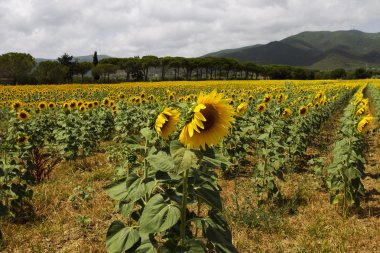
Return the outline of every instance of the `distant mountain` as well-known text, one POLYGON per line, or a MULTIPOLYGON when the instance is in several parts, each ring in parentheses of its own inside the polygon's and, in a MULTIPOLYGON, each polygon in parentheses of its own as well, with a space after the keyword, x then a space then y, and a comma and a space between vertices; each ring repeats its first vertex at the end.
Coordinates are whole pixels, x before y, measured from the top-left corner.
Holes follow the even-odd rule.
MULTIPOLYGON (((85 56, 74 56, 73 60, 75 61, 77 60, 79 62, 92 62, 93 60, 93 55, 87 55, 85 56)), ((57 61, 57 57, 56 59, 36 58, 36 62, 39 63, 43 61, 57 61)), ((105 55, 98 55, 98 59, 99 61, 106 58, 111 58, 111 56, 105 55)))
POLYGON ((356 30, 351 30, 347 31, 340 31, 330 32, 326 31, 314 32, 303 32, 293 36, 288 37, 280 41, 276 41, 263 45, 257 45, 240 48, 224 50, 208 54, 205 56, 225 57, 234 58, 243 61, 252 61, 261 64, 277 64, 308 67, 322 70, 339 68, 340 67, 350 69, 361 67, 380 67, 380 33, 367 33, 356 30))

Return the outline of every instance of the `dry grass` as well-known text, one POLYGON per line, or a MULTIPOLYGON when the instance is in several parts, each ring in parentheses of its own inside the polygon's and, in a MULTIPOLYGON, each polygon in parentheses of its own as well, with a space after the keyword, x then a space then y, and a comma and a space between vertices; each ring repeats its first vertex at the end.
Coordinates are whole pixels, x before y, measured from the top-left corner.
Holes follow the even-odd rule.
MULTIPOLYGON (((34 187, 34 197, 32 203, 34 208, 35 216, 32 220, 24 224, 17 224, 10 222, 1 223, 6 246, 6 252, 105 252, 104 242, 106 231, 113 218, 112 216, 113 204, 110 199, 106 195, 102 188, 113 176, 113 169, 107 165, 104 155, 98 155, 88 160, 94 160, 103 165, 91 171, 75 171, 76 165, 70 165, 66 163, 61 164, 53 173, 52 177, 48 180, 34 187), (69 199, 70 195, 75 194, 74 188, 78 186, 85 188, 89 186, 93 188, 92 199, 88 201, 80 201, 77 209, 69 199)), ((96 164, 90 162, 89 166, 96 164)))

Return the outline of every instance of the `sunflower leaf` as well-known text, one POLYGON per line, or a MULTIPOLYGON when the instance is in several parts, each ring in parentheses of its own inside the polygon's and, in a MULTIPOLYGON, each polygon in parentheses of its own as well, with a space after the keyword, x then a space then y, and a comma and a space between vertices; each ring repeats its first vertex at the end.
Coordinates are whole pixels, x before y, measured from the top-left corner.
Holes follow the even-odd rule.
POLYGON ((164 152, 160 152, 155 155, 149 155, 146 159, 152 167, 156 170, 166 171, 168 172, 173 170, 175 166, 174 163, 173 158, 169 156, 165 153, 164 152))
POLYGON ((173 226, 179 221, 181 213, 178 207, 167 202, 161 194, 157 194, 148 201, 141 216, 140 221, 140 233, 153 233, 165 231, 173 226))
POLYGON ((177 168, 177 173, 180 174, 185 171, 191 168, 193 161, 196 157, 196 156, 193 151, 190 150, 186 148, 178 141, 172 141, 170 145, 170 152, 172 157, 173 157, 175 168, 177 168))
POLYGON ((140 238, 139 233, 136 229, 129 227, 126 226, 123 222, 119 221, 114 221, 109 228, 107 232, 106 243, 108 253, 109 252, 113 252, 117 253, 119 252, 123 252, 131 248, 138 242, 140 238))

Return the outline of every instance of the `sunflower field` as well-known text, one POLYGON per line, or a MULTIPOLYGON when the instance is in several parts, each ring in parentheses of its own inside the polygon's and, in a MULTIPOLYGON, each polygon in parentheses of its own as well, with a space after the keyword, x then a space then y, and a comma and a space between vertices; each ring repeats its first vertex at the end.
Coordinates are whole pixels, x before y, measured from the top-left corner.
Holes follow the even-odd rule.
POLYGON ((133 83, 85 85, 81 84, 60 85, 0 86, 0 250, 7 252, 231 252, 342 252, 350 251, 373 252, 380 246, 377 242, 363 242, 365 235, 376 236, 380 224, 379 216, 380 133, 378 129, 380 114, 380 80, 356 80, 276 81, 262 80, 258 81, 222 81, 133 83), (338 229, 336 234, 325 232, 327 224, 338 229), (22 237, 31 238, 27 242, 22 237))

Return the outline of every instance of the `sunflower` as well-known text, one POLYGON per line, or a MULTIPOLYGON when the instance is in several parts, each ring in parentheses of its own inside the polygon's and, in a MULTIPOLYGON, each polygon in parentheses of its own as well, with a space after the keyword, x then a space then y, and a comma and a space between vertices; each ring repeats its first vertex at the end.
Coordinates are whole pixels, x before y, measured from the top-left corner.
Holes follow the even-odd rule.
POLYGON ((360 108, 356 111, 355 116, 356 117, 358 117, 363 116, 367 111, 368 113, 368 107, 366 106, 364 106, 360 108))
POLYGON ((243 114, 246 110, 248 105, 247 102, 243 102, 237 107, 236 111, 239 116, 243 114))
POLYGON ((184 126, 180 134, 179 139, 183 144, 189 148, 199 149, 201 146, 204 151, 206 149, 206 145, 211 146, 218 144, 222 138, 228 135, 228 129, 233 121, 234 109, 229 103, 229 99, 223 99, 223 94, 217 94, 217 90, 213 90, 210 94, 206 95, 201 92, 198 98, 197 103, 192 113, 191 119, 184 126))
POLYGON ((17 136, 17 142, 20 144, 24 144, 28 141, 30 137, 26 135, 21 135, 17 136))
POLYGON ((373 117, 369 116, 364 117, 358 124, 357 127, 357 131, 360 133, 364 133, 368 131, 370 129, 372 121, 373 121, 373 117))
POLYGON ((300 116, 305 116, 308 112, 309 108, 306 106, 301 106, 298 111, 300 116))
POLYGON ((17 117, 21 120, 25 121, 29 119, 30 118, 30 114, 28 112, 24 110, 20 110, 17 114, 17 117))
POLYGON ((77 107, 77 101, 75 100, 71 100, 73 101, 70 101, 69 105, 70 109, 73 109, 77 107))
POLYGON ((39 108, 39 109, 43 110, 47 108, 48 107, 47 102, 43 101, 41 102, 40 102, 38 106, 39 108))
POLYGON ((281 93, 277 95, 276 98, 278 103, 280 103, 285 99, 285 95, 282 93, 281 93))
POLYGON ((273 96, 271 95, 273 94, 266 94, 263 98, 262 102, 264 103, 268 103, 271 102, 273 96))
POLYGON ((106 98, 104 98, 102 102, 104 104, 102 105, 108 106, 110 102, 110 100, 107 96, 106 98))
POLYGON ((257 105, 256 109, 257 111, 257 112, 261 113, 265 112, 266 108, 266 104, 264 103, 257 105))
POLYGON ((170 108, 172 107, 167 107, 159 114, 155 122, 155 129, 158 134, 164 139, 169 139, 170 134, 176 130, 176 124, 177 124, 179 120, 180 114, 177 110, 170 108))
POLYGON ((79 108, 79 111, 84 112, 86 110, 86 106, 85 105, 81 105, 79 108))
POLYGON ((17 110, 21 108, 22 106, 22 102, 17 100, 12 103, 12 108, 15 110, 17 110))
POLYGON ((48 106, 50 109, 54 109, 56 106, 54 102, 50 102, 49 101, 48 106))
POLYGON ((292 114, 292 113, 291 109, 287 108, 285 108, 281 115, 284 119, 285 119, 289 118, 292 114))
POLYGON ((125 93, 121 92, 120 94, 119 92, 119 96, 118 94, 119 99, 124 99, 126 97, 125 93))

